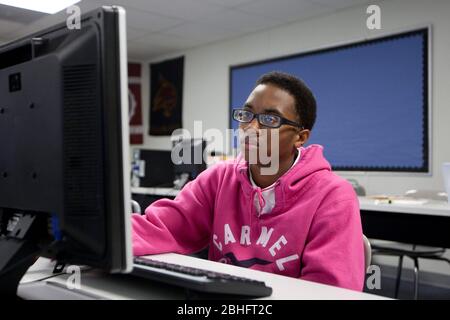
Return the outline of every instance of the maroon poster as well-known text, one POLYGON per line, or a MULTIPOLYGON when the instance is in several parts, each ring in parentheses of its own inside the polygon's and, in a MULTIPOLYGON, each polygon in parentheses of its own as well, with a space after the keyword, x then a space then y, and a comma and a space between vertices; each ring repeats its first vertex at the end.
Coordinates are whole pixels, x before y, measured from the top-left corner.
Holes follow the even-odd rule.
POLYGON ((129 88, 128 92, 129 106, 129 113, 130 135, 130 144, 143 144, 143 125, 142 108, 141 85, 141 63, 129 63, 128 66, 129 88))
POLYGON ((171 135, 174 130, 182 127, 182 110, 183 90, 184 56, 178 58, 164 61, 150 64, 150 105, 149 122, 150 126, 149 135, 171 135))

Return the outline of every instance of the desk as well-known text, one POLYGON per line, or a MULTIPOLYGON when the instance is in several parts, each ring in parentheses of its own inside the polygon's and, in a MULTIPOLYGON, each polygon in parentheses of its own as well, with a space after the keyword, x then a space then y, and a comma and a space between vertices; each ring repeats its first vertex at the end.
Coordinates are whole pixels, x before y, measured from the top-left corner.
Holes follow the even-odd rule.
MULTIPOLYGON (((64 274, 40 281, 40 279, 50 276, 53 265, 48 259, 40 258, 27 272, 18 288, 18 296, 27 299, 61 299, 65 297, 73 299, 185 299, 183 289, 127 275, 111 275, 92 270, 82 273, 81 280, 81 290, 67 290, 66 285, 69 275, 64 274)), ((191 266, 250 278, 262 281, 273 288, 273 295, 262 299, 296 299, 314 299, 327 300, 331 299, 346 300, 382 300, 387 298, 378 296, 330 286, 268 273, 196 258, 177 254, 152 255, 152 259, 191 266)))
POLYGON ((131 188, 132 195, 132 199, 138 202, 143 212, 149 205, 158 200, 165 198, 174 199, 180 191, 180 190, 172 188, 158 188, 154 187, 150 188, 135 187, 131 188))
MULTIPOLYGON (((450 248, 450 205, 444 201, 440 201, 430 200, 422 204, 408 203, 387 203, 375 200, 368 197, 358 197, 364 234, 369 238, 416 244, 450 248)), ((132 193, 145 196, 153 196, 173 198, 181 191, 171 188, 132 188, 132 193)), ((140 203, 144 210, 150 203, 145 203, 141 198, 140 203)))
POLYGON ((360 208, 363 230, 364 234, 369 238, 432 246, 450 248, 450 206, 447 202, 430 200, 423 204, 391 203, 378 202, 367 197, 358 197, 360 204, 360 208))
MULTIPOLYGON (((360 207, 363 231, 368 238, 416 244, 450 248, 450 206, 447 202, 430 200, 423 204, 407 203, 388 203, 382 202, 366 197, 358 197, 360 207)), ((174 198, 181 191, 171 188, 132 188, 132 193, 140 195, 149 195, 163 197, 174 198)), ((144 203, 141 199, 141 207, 145 208, 150 203, 144 203)))
POLYGON ((132 187, 131 190, 132 194, 150 195, 154 196, 169 197, 176 197, 180 190, 172 188, 150 188, 132 187))

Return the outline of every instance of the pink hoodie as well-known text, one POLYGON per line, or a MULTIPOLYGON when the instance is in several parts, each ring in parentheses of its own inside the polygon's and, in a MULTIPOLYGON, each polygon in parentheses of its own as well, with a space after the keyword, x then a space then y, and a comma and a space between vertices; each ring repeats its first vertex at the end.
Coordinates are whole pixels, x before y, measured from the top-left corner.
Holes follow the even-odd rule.
POLYGON ((275 206, 271 212, 263 215, 258 214, 253 201, 255 193, 261 195, 261 189, 250 184, 248 173, 248 164, 239 157, 235 160, 221 162, 209 168, 184 187, 175 200, 163 199, 155 202, 147 208, 144 215, 133 214, 133 249, 135 255, 141 255, 171 252, 188 254, 200 251, 209 245, 209 259, 245 267, 361 291, 364 280, 364 252, 358 200, 350 184, 332 172, 329 164, 323 156, 322 147, 316 144, 301 149, 301 159, 275 183, 275 206))

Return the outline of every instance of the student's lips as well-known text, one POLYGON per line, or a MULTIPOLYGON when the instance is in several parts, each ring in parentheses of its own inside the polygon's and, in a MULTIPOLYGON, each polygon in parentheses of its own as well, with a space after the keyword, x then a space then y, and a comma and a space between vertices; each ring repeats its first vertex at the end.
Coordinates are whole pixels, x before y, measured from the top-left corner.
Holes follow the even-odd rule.
POLYGON ((258 147, 258 145, 256 144, 251 143, 247 142, 245 144, 245 149, 248 150, 253 149, 257 149, 258 147))
POLYGON ((258 147, 258 139, 256 139, 252 137, 246 136, 243 140, 244 145, 246 150, 251 149, 259 148, 258 147))

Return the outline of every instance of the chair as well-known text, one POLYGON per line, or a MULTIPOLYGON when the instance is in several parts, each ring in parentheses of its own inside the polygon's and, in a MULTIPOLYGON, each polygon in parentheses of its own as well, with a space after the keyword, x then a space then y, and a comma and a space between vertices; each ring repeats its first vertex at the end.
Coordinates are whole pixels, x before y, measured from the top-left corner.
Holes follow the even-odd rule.
POLYGON ((364 251, 365 259, 365 271, 366 273, 368 269, 371 264, 372 255, 372 251, 371 244, 368 238, 363 234, 364 251))
POLYGON ((131 200, 132 212, 132 213, 136 213, 141 214, 142 212, 141 208, 138 202, 134 200, 131 200))
MULTIPOLYGON (((373 255, 378 255, 399 256, 399 261, 397 271, 395 290, 395 298, 398 298, 399 289, 401 280, 403 261, 404 257, 407 257, 413 260, 414 264, 414 299, 418 300, 419 282, 419 258, 428 259, 439 260, 448 262, 450 265, 450 260, 444 257, 443 256, 446 250, 445 248, 423 246, 419 246, 415 244, 393 243, 386 244, 382 243, 377 243, 372 240, 371 243, 373 255)), ((441 200, 447 201, 447 197, 445 193, 432 190, 409 190, 405 193, 405 197, 443 201, 441 200)))
POLYGON ((352 186, 355 192, 358 196, 365 196, 366 194, 366 192, 363 186, 359 184, 357 180, 355 179, 349 178, 348 181, 352 186))

